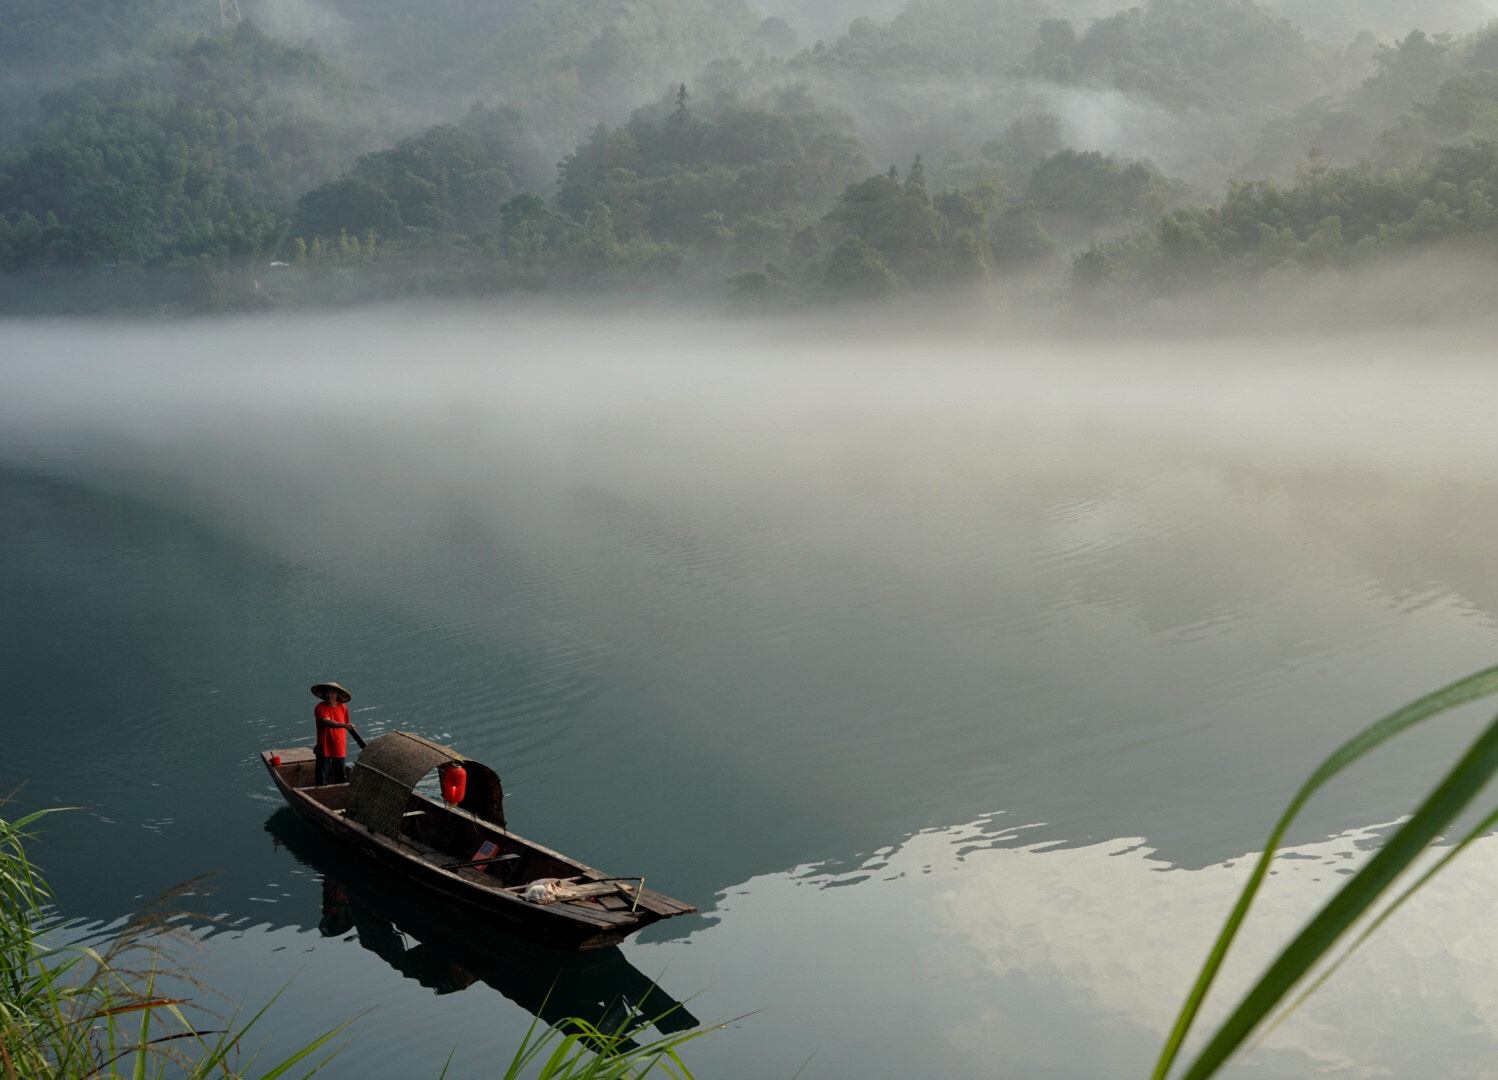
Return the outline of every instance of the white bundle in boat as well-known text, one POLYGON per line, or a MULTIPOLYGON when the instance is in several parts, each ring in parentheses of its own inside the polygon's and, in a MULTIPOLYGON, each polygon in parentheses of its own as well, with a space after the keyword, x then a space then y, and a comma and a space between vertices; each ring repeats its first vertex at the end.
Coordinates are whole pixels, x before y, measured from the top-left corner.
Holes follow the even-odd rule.
POLYGON ((521 895, 529 902, 546 905, 573 900, 584 900, 620 893, 619 879, 574 883, 565 879, 541 878, 530 884, 521 895))
POLYGON ((523 895, 525 900, 534 903, 545 905, 578 898, 579 893, 558 879, 549 878, 536 880, 526 890, 523 895))

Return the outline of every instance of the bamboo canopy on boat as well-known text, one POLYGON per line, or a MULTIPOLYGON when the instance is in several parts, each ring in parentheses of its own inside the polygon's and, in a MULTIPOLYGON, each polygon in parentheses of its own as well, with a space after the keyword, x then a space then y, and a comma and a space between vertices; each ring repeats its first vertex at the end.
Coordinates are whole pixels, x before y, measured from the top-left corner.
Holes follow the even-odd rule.
POLYGON ((492 769, 453 750, 409 732, 397 731, 372 739, 361 753, 350 774, 347 818, 393 839, 399 839, 410 792, 421 779, 434 769, 449 763, 461 763, 468 774, 466 794, 459 807, 505 829, 501 780, 492 769))

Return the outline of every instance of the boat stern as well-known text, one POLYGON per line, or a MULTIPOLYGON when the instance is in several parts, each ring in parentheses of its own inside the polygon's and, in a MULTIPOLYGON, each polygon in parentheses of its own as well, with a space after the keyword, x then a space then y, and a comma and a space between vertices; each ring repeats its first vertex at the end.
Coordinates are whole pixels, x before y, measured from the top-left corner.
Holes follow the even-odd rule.
POLYGON ((264 750, 260 752, 261 762, 282 787, 294 789, 315 786, 315 753, 310 747, 295 747, 293 748, 264 750))

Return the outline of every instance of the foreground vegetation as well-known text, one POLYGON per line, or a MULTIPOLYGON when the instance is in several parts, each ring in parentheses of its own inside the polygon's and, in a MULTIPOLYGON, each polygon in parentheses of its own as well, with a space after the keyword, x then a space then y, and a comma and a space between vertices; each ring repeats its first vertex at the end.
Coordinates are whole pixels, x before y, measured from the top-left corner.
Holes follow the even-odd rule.
POLYGON ((1084 302, 1129 305, 1272 274, 1338 273, 1419 247, 1456 243, 1488 254, 1498 225, 1498 29, 1379 40, 1347 23, 1348 44, 1334 48, 1252 0, 1160 0, 1088 21, 1081 0, 989 4, 926 0, 883 22, 856 18, 838 41, 805 45, 789 25, 740 3, 652 0, 626 10, 574 0, 541 0, 525 13, 479 12, 455 0, 414 17, 392 2, 330 3, 347 26, 332 51, 271 27, 205 24, 198 6, 171 0, 131 0, 109 24, 1 0, 9 78, 0 78, 0 311, 239 310, 419 295, 484 295, 516 289, 664 291, 726 297, 741 307, 789 306, 991 283, 1001 291, 1021 275, 1070 286, 1084 302), (75 56, 80 77, 40 96, 25 71, 63 72, 75 56), (1086 132, 1075 102, 1123 116, 1103 136, 1086 132), (619 100, 642 102, 624 122, 595 122, 619 100), (403 119, 418 110, 447 117, 434 124, 403 119))
MULTIPOLYGON (((248 1036, 274 1002, 242 1023, 233 1018, 208 1028, 196 1018, 205 1014, 175 992, 185 988, 205 992, 174 953, 186 932, 173 929, 174 916, 160 906, 135 917, 100 949, 85 945, 54 946, 48 942, 66 928, 52 908, 49 888, 27 856, 27 829, 43 815, 39 812, 13 822, 0 818, 0 1075, 7 1080, 91 1080, 102 1077, 261 1078, 313 1074, 342 1048, 333 1044, 349 1022, 332 1028, 285 1058, 268 1064, 244 1048, 248 1036)), ((531 1025, 503 1075, 505 1080, 533 1076, 540 1080, 638 1080, 657 1070, 676 1080, 692 1080, 676 1049, 706 1032, 700 1029, 637 1046, 629 1036, 645 1019, 632 1013, 614 1031, 603 1031, 582 1020, 567 1021, 560 1029, 531 1025)))
MULTIPOLYGON (((167 982, 177 987, 192 985, 172 958, 169 920, 151 911, 134 919, 101 950, 85 945, 52 947, 48 937, 63 927, 51 911, 49 890, 25 852, 26 829, 42 815, 34 814, 13 822, 0 819, 0 1016, 0 1068, 7 1080, 72 1080, 98 1076, 245 1075, 230 1059, 238 1056, 238 1040, 260 1017, 253 1017, 236 1032, 225 1029, 205 1030, 188 1019, 185 999, 163 991, 167 982)), ((328 1045, 341 1029, 335 1027, 286 1061, 258 1073, 269 1080, 305 1061, 312 1067, 328 1057, 328 1045)))
MULTIPOLYGON (((1496 717, 1439 783, 1378 850, 1331 897, 1261 975, 1180 1075, 1180 1080, 1202 1080, 1217 1075, 1252 1034, 1301 1003, 1396 910, 1475 841, 1498 825, 1498 809, 1486 814, 1459 835, 1413 882, 1402 883, 1402 877, 1423 857, 1498 772, 1498 721, 1496 717), (1308 978, 1310 985, 1286 1006, 1286 998, 1308 978), (1359 931, 1349 946, 1342 945, 1355 929, 1359 931)), ((1311 774, 1271 830, 1263 851, 1185 1000, 1152 1074, 1152 1080, 1164 1080, 1170 1074, 1206 998, 1292 823, 1313 795, 1344 770, 1391 739, 1433 717, 1498 692, 1497 665, 1463 678, 1398 710, 1366 728, 1336 750, 1311 774)))

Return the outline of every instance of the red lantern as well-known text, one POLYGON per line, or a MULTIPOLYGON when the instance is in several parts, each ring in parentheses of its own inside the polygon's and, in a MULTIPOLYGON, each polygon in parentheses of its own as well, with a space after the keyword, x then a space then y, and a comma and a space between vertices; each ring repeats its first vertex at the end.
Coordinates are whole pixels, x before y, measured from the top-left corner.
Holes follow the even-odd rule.
POLYGON ((441 783, 444 800, 452 806, 462 802, 466 794, 466 771, 461 764, 454 763, 445 767, 441 770, 441 783))
POLYGON ((280 755, 272 755, 270 762, 273 767, 278 768, 281 766, 282 762, 280 755))

